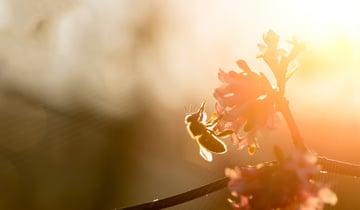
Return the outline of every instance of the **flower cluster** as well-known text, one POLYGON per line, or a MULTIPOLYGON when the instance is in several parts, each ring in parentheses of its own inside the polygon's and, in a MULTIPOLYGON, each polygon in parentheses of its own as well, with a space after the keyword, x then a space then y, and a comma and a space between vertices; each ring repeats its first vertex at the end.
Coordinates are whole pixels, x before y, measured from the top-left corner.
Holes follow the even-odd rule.
POLYGON ((276 114, 278 99, 284 95, 286 81, 293 75, 295 68, 289 74, 288 69, 289 63, 304 49, 304 45, 298 41, 295 37, 289 42, 294 46, 289 53, 285 50, 278 47, 280 37, 270 29, 263 37, 264 44, 258 44, 259 49, 264 53, 258 57, 262 59, 267 63, 274 75, 277 83, 274 89, 264 74, 260 73, 256 73, 250 69, 246 62, 242 60, 236 61, 242 71, 238 73, 233 70, 227 73, 220 69, 218 75, 219 80, 222 82, 221 86, 215 89, 214 96, 217 101, 216 110, 220 117, 218 125, 218 129, 221 131, 229 130, 233 131, 231 138, 232 142, 240 149, 248 147, 249 154, 253 154, 255 150, 258 146, 257 141, 259 130, 265 127, 274 127, 279 120, 276 114))
POLYGON ((218 75, 219 80, 222 82, 221 86, 215 89, 214 96, 217 101, 216 110, 220 118, 218 124, 218 128, 220 131, 229 130, 233 131, 231 138, 233 144, 237 145, 239 150, 248 145, 249 153, 252 154, 257 146, 257 132, 260 128, 273 126, 274 119, 276 111, 274 94, 277 93, 263 73, 258 74, 252 71, 248 66, 245 61, 240 60, 236 62, 243 71, 239 72, 231 71, 227 73, 220 69, 218 75))
POLYGON ((189 133, 197 142, 200 147, 200 154, 207 161, 212 161, 212 153, 223 154, 228 150, 221 138, 229 135, 232 142, 239 150, 247 146, 249 154, 253 154, 258 146, 257 140, 259 131, 265 128, 275 128, 279 120, 277 113, 281 113, 290 130, 296 149, 287 159, 276 146, 275 151, 278 161, 245 168, 226 169, 226 174, 230 179, 228 186, 236 200, 230 200, 233 207, 240 210, 321 210, 325 204, 335 205, 337 201, 336 195, 325 185, 314 181, 314 176, 319 173, 319 167, 316 163, 316 157, 309 153, 298 130, 289 108, 285 95, 285 84, 295 71, 288 72, 289 63, 304 49, 304 45, 293 38, 290 42, 293 46, 290 53, 278 47, 280 37, 270 29, 263 37, 264 44, 257 45, 263 54, 258 57, 263 59, 271 70, 276 80, 276 87, 272 85, 264 74, 253 72, 244 60, 238 60, 237 64, 241 71, 226 72, 220 69, 218 75, 221 85, 214 90, 214 96, 216 100, 216 111, 208 121, 204 110, 205 102, 203 102, 199 110, 186 116, 185 120, 189 133))
POLYGON ((265 210, 279 209, 288 210, 296 209, 305 210, 316 210, 323 209, 325 203, 335 205, 337 201, 336 195, 326 186, 315 182, 312 178, 319 172, 319 168, 316 164, 316 157, 308 153, 304 153, 296 150, 288 159, 279 161, 279 164, 263 164, 256 167, 252 167, 241 169, 237 168, 233 169, 226 169, 226 174, 230 179, 228 186, 231 192, 239 201, 229 200, 234 208, 240 210, 256 210, 260 209, 265 210))
POLYGON ((264 44, 260 43, 258 45, 259 50, 263 53, 259 55, 258 54, 257 58, 263 58, 266 60, 267 60, 271 61, 275 63, 279 63, 283 56, 287 55, 287 51, 283 49, 279 49, 278 46, 280 39, 279 35, 278 35, 274 32, 271 30, 270 30, 265 34, 264 33, 263 38, 264 44))

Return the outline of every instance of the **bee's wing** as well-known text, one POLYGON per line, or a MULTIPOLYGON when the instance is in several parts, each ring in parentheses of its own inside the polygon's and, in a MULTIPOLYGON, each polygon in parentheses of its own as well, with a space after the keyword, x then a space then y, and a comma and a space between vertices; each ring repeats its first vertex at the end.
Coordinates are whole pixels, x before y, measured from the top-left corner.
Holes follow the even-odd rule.
POLYGON ((211 162, 212 160, 212 156, 211 152, 210 152, 204 148, 205 147, 200 146, 200 154, 206 161, 211 162))
POLYGON ((203 135, 202 135, 197 138, 197 141, 200 146, 200 147, 204 147, 208 151, 220 154, 225 153, 227 150, 227 148, 224 142, 223 142, 215 136, 212 134, 207 132, 203 135))

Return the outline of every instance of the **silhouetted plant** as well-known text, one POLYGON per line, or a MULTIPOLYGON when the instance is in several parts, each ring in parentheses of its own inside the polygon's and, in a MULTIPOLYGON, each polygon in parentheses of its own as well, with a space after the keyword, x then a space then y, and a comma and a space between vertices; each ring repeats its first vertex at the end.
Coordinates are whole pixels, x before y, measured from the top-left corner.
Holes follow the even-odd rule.
POLYGON ((272 72, 276 80, 276 84, 271 84, 265 74, 253 71, 244 60, 238 60, 237 64, 240 70, 236 71, 232 70, 228 72, 220 69, 218 75, 221 85, 214 90, 214 96, 216 100, 216 109, 208 119, 204 108, 207 101, 203 101, 199 109, 195 112, 186 115, 185 120, 189 134, 198 144, 200 149, 200 155, 207 161, 212 162, 212 154, 225 154, 228 149, 223 139, 228 138, 240 150, 247 147, 249 155, 254 153, 258 145, 258 134, 262 129, 273 128, 279 121, 280 113, 288 126, 295 148, 291 154, 286 155, 275 145, 274 152, 278 160, 261 164, 254 166, 229 168, 225 170, 226 177, 196 189, 166 198, 123 209, 161 209, 185 202, 220 189, 227 186, 233 197, 228 199, 234 209, 247 210, 316 210, 323 209, 325 204, 335 205, 337 201, 336 195, 327 184, 316 181, 314 177, 320 173, 320 169, 324 171, 355 176, 360 176, 360 166, 321 157, 308 150, 298 129, 289 107, 289 103, 285 96, 286 82, 293 76, 296 69, 289 69, 295 58, 305 49, 305 45, 294 37, 288 42, 293 46, 289 52, 279 48, 280 37, 270 29, 263 37, 264 44, 258 44, 261 54, 256 57, 263 59, 272 72))

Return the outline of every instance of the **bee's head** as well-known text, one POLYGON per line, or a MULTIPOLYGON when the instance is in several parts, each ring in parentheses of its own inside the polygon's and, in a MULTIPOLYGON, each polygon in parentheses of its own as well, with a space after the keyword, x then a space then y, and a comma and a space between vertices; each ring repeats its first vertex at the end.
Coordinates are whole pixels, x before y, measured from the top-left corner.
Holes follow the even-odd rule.
POLYGON ((204 100, 201 105, 197 112, 196 112, 186 115, 185 119, 185 123, 189 123, 198 121, 202 121, 204 117, 204 114, 206 101, 204 100))
POLYGON ((200 113, 198 112, 197 112, 190 114, 186 115, 185 119, 185 123, 189 123, 197 121, 199 121, 200 117, 200 113))

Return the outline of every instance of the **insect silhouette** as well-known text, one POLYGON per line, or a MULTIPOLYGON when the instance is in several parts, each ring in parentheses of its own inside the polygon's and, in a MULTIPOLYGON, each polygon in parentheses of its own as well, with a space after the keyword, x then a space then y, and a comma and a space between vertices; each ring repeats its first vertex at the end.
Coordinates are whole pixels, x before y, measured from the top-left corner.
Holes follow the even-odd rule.
POLYGON ((189 134, 198 144, 200 148, 200 155, 206 160, 210 162, 212 161, 212 153, 221 154, 225 153, 227 150, 225 143, 218 137, 222 137, 233 133, 229 130, 224 131, 220 133, 216 131, 217 129, 217 124, 220 117, 213 117, 207 120, 207 116, 205 112, 205 107, 206 101, 204 100, 201 104, 200 108, 195 112, 189 114, 185 116, 185 124, 187 125, 187 129, 189 134))

